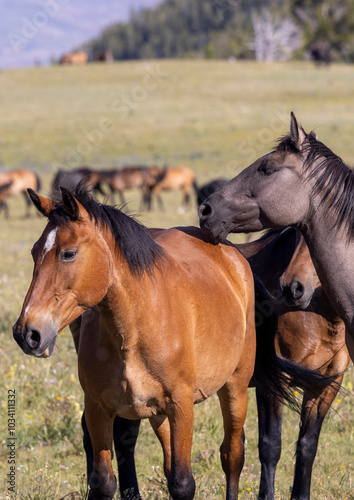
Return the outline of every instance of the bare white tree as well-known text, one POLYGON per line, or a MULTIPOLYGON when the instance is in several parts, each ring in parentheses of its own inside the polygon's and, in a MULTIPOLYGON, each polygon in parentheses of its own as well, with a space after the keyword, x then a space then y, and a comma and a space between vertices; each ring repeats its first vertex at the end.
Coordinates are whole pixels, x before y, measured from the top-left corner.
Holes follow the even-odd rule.
POLYGON ((256 60, 269 62, 278 61, 284 61, 289 59, 296 49, 300 47, 302 43, 302 33, 299 27, 290 19, 275 19, 268 9, 264 9, 259 12, 253 11, 251 16, 254 33, 254 41, 249 45, 255 52, 256 60))

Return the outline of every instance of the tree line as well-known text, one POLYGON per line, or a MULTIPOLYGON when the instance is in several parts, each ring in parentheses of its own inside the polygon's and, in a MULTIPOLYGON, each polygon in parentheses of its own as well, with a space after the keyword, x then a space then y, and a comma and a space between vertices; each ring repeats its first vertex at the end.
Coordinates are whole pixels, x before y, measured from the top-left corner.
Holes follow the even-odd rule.
POLYGON ((113 54, 113 58, 119 60, 157 58, 228 58, 267 60, 284 60, 292 58, 302 58, 314 51, 316 47, 325 48, 332 59, 350 62, 354 59, 354 0, 165 0, 154 8, 132 11, 128 21, 113 24, 104 29, 99 37, 86 43, 84 48, 91 53, 97 53, 108 50, 113 54))

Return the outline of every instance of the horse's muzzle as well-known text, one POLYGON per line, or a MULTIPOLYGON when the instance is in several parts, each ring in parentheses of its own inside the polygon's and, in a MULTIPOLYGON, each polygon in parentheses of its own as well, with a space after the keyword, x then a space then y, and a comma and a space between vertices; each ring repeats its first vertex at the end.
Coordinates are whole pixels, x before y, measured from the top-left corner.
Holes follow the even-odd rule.
POLYGON ((13 328, 13 337, 25 354, 32 355, 36 357, 49 357, 53 352, 57 336, 57 332, 55 329, 51 329, 44 334, 38 329, 31 325, 23 326, 17 321, 13 328))

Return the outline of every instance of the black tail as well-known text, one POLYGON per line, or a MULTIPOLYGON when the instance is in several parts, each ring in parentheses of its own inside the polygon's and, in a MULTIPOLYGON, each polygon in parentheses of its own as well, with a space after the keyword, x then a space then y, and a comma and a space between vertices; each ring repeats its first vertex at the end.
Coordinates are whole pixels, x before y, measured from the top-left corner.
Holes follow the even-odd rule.
POLYGON ((289 388, 289 377, 291 380, 291 385, 314 393, 314 395, 318 395, 318 388, 323 388, 331 384, 340 388, 340 385, 331 378, 297 364, 291 361, 276 355, 274 341, 277 330, 277 312, 273 301, 270 295, 260 280, 255 277, 255 301, 256 335, 257 343, 255 368, 253 376, 253 381, 257 388, 261 389, 265 393, 278 399, 293 409, 299 412, 300 408, 299 402, 294 394, 294 390, 289 388))

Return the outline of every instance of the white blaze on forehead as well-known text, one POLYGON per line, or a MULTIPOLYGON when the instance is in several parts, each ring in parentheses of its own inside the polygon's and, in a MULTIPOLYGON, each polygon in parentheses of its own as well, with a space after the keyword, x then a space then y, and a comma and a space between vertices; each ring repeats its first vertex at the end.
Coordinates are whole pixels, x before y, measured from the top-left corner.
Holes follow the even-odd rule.
POLYGON ((44 246, 44 253, 42 258, 42 262, 47 253, 53 248, 55 242, 57 230, 57 228, 55 228, 48 234, 46 242, 44 246))

